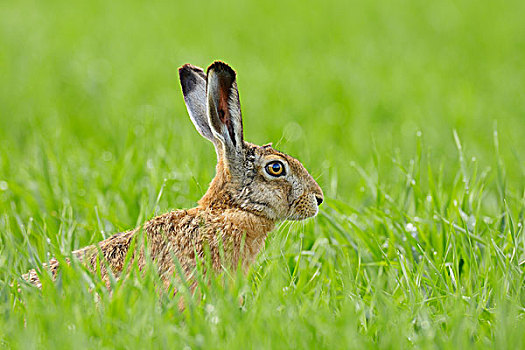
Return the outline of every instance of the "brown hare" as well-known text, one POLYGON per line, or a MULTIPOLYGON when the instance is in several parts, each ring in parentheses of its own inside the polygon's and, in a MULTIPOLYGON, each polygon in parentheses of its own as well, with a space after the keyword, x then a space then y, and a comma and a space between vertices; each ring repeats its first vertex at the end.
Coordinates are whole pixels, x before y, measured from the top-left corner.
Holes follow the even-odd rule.
MULTIPOLYGON (((109 282, 107 267, 118 278, 122 272, 127 253, 133 239, 142 231, 146 235, 147 255, 142 247, 131 253, 140 268, 145 265, 146 255, 153 261, 166 288, 180 267, 190 280, 198 258, 204 258, 207 251, 213 268, 219 271, 223 266, 235 269, 240 263, 245 270, 254 259, 264 244, 267 235, 280 220, 300 220, 315 216, 323 199, 323 191, 299 161, 274 149, 270 145, 258 146, 244 141, 241 112, 235 72, 226 63, 216 61, 205 72, 200 68, 187 64, 178 69, 184 98, 191 120, 200 134, 214 144, 217 155, 216 175, 195 208, 173 211, 154 218, 137 229, 117 234, 94 245, 73 252, 73 256, 93 271, 98 264, 104 281, 109 282)), ((35 270, 31 270, 22 278, 40 287, 41 283, 35 270)), ((46 266, 54 278, 58 268, 57 259, 52 259, 46 266)))

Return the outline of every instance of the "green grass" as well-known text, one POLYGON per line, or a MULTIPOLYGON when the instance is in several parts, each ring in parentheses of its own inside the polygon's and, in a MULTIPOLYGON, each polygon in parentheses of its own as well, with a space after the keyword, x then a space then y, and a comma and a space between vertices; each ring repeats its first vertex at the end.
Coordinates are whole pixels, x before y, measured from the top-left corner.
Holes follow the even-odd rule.
POLYGON ((203 2, 57 1, 8 0, 0 3, 0 347, 15 348, 257 348, 462 348, 466 347, 525 348, 525 241, 523 231, 525 203, 525 26, 523 1, 491 2, 462 1, 318 2, 238 1, 225 4, 203 2), (158 296, 155 273, 133 274, 125 281, 115 282, 112 296, 81 266, 66 267, 55 285, 45 278, 42 292, 23 285, 19 293, 14 285, 21 274, 54 256, 65 257, 73 250, 134 227, 160 212, 194 206, 214 174, 214 148, 194 130, 183 104, 176 69, 186 61, 204 67, 217 58, 230 63, 238 72, 246 139, 256 143, 270 142, 301 160, 324 189, 326 201, 316 219, 294 224, 284 223, 269 236, 266 247, 247 276, 226 274, 201 283, 202 298, 192 298, 186 311, 178 312, 178 297, 158 296))

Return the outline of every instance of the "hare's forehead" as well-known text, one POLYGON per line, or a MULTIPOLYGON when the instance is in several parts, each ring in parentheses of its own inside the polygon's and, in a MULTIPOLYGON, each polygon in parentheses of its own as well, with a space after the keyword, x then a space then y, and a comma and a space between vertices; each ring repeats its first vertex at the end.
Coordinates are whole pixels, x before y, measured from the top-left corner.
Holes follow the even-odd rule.
POLYGON ((256 153, 258 160, 262 162, 266 162, 274 160, 281 160, 287 162, 285 163, 290 163, 293 158, 272 148, 268 145, 264 146, 261 146, 256 149, 256 153))
POLYGON ((307 172, 300 161, 291 156, 284 153, 278 151, 268 146, 263 146, 258 148, 259 162, 266 163, 275 160, 280 160, 286 162, 291 171, 296 174, 302 174, 307 172))

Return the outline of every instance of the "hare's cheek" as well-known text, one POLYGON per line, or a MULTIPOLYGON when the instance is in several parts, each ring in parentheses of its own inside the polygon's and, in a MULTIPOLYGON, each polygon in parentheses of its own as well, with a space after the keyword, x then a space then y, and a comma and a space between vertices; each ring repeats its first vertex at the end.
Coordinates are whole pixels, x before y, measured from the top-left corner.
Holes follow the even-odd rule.
POLYGON ((304 186, 301 181, 294 176, 292 175, 286 178, 282 185, 283 190, 287 195, 289 204, 298 201, 300 198, 304 193, 304 186))

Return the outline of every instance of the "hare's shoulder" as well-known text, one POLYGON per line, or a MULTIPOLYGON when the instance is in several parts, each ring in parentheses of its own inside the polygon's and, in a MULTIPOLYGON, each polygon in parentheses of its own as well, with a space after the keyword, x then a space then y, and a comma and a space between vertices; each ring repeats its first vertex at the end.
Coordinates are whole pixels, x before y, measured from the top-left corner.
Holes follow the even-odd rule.
POLYGON ((193 266, 194 252, 200 250, 202 244, 205 221, 203 217, 204 212, 196 208, 186 210, 177 210, 156 217, 145 223, 143 229, 147 236, 148 249, 151 257, 161 266, 161 270, 165 270, 172 265, 173 257, 176 256, 181 264, 185 269, 193 266))
POLYGON ((170 236, 188 233, 196 229, 203 224, 204 220, 202 211, 198 210, 198 207, 186 210, 175 210, 156 217, 150 220, 144 224, 144 229, 148 235, 149 238, 159 235, 166 236, 164 235, 170 236))

